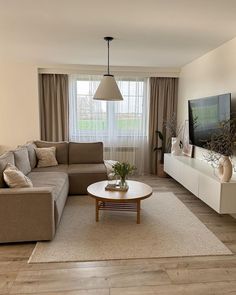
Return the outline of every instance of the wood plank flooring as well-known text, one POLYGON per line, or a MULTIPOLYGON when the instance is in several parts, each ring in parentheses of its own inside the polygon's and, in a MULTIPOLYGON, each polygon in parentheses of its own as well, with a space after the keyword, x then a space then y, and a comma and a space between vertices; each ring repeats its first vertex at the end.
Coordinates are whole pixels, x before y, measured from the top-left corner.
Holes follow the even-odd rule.
POLYGON ((205 204, 198 199, 171 178, 162 179, 154 176, 147 176, 136 179, 151 185, 155 191, 171 191, 235 254, 231 256, 220 256, 188 257, 150 259, 121 260, 94 262, 89 262, 26 264, 36 243, 31 243, 0 245, 0 294, 6 294, 63 295, 135 295, 139 294, 150 295, 158 294, 162 295, 211 294, 236 294, 236 220, 228 215, 219 215, 205 204))

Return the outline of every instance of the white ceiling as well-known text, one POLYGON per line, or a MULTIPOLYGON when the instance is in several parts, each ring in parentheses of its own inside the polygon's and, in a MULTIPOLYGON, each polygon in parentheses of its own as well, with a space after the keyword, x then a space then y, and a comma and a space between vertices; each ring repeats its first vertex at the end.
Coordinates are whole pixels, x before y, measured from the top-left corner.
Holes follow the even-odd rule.
POLYGON ((115 38, 111 45, 111 65, 126 66, 178 67, 187 63, 236 36, 236 0, 112 0, 4 0, 0 0, 0 54, 3 59, 16 59, 20 61, 30 61, 47 64, 77 64, 100 65, 106 64, 106 45, 102 38, 107 35, 115 38))

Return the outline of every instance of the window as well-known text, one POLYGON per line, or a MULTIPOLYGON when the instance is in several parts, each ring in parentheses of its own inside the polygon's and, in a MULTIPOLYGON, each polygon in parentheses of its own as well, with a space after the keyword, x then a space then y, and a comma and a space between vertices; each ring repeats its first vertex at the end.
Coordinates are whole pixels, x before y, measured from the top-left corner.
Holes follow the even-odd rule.
POLYGON ((69 125, 74 126, 70 132, 72 140, 86 141, 86 139, 93 137, 98 140, 100 138, 109 138, 109 142, 112 137, 123 138, 123 143, 125 137, 134 136, 146 136, 147 111, 146 88, 146 83, 145 79, 118 79, 118 84, 124 99, 123 101, 115 102, 109 102, 93 100, 93 96, 100 82, 101 78, 91 76, 89 77, 77 77, 75 83, 75 95, 73 103, 73 122, 69 125))
POLYGON ((116 78, 119 87, 124 99, 123 101, 111 102, 93 100, 93 96, 101 80, 102 76, 80 76, 70 75, 70 95, 69 132, 71 141, 87 142, 102 141, 104 144, 104 158, 109 159, 129 162, 137 167, 139 173, 143 173, 145 165, 148 165, 147 155, 148 155, 147 133, 148 111, 148 105, 146 91, 147 87, 147 83, 146 79, 136 78, 116 78))

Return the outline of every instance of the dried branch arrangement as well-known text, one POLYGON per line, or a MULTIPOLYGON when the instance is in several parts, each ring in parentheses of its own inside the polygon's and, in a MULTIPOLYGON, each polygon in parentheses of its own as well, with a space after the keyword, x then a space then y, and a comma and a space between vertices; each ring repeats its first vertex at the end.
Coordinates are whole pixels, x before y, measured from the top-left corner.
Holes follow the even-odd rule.
POLYGON ((162 131, 158 130, 156 130, 157 143, 156 147, 153 148, 153 151, 160 151, 161 157, 161 163, 165 162, 164 161, 164 153, 169 152, 170 152, 171 148, 171 138, 174 137, 178 137, 182 131, 183 127, 183 125, 181 125, 177 126, 177 117, 176 113, 172 113, 169 120, 170 121, 164 120, 163 125, 162 131))
POLYGON ((169 121, 164 121, 163 123, 163 127, 167 129, 169 131, 169 135, 170 135, 167 140, 166 149, 167 152, 170 152, 171 146, 171 138, 174 137, 179 137, 183 129, 183 124, 178 125, 177 122, 177 117, 176 113, 173 113, 171 116, 169 121))
POLYGON ((208 150, 204 155, 204 159, 208 162, 214 167, 218 167, 219 163, 219 161, 222 155, 225 156, 231 157, 235 154, 236 140, 236 118, 231 120, 223 121, 220 125, 218 131, 211 136, 211 140, 206 143, 204 147, 208 150))
POLYGON ((177 125, 177 116, 174 112, 171 116, 169 121, 164 121, 163 123, 163 127, 164 127, 169 130, 171 138, 172 137, 178 137, 178 136, 182 130, 183 129, 183 125, 177 125))

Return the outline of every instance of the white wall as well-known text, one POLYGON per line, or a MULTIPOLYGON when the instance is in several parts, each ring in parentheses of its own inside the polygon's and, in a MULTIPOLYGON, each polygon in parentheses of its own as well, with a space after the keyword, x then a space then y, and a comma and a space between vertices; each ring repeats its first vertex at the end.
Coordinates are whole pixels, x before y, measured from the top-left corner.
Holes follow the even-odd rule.
POLYGON ((27 141, 39 138, 39 122, 38 99, 38 80, 37 67, 28 64, 1 62, 0 65, 0 137, 0 154, 4 151, 15 147, 19 144, 23 144, 27 141))
MULTIPOLYGON (((236 37, 234 39, 224 44, 212 51, 188 64, 181 69, 179 83, 178 113, 178 122, 181 123, 188 117, 187 104, 188 99, 192 99, 232 92, 232 103, 234 110, 236 103, 236 37)), ((196 157, 201 157, 201 149, 196 149, 196 157)))

